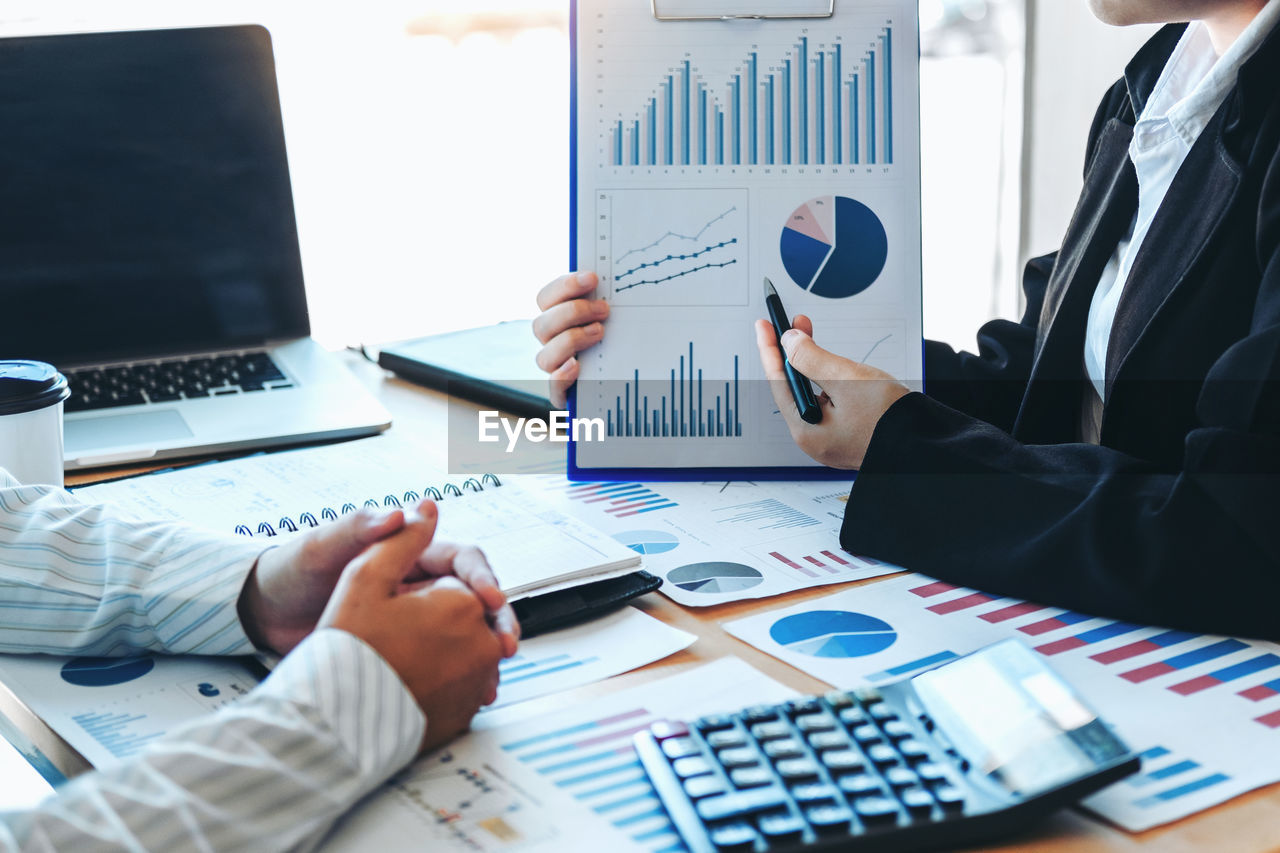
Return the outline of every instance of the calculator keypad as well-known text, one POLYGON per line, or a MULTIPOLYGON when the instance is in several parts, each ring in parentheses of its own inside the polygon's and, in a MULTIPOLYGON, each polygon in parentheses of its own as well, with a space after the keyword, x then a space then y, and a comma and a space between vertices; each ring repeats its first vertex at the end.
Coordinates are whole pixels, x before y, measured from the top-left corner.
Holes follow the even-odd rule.
POLYGON ((758 851, 925 822, 940 821, 963 812, 966 799, 957 762, 944 745, 934 741, 931 726, 903 717, 874 691, 835 692, 772 706, 753 706, 735 715, 707 716, 686 727, 662 723, 650 730, 716 851, 758 851))

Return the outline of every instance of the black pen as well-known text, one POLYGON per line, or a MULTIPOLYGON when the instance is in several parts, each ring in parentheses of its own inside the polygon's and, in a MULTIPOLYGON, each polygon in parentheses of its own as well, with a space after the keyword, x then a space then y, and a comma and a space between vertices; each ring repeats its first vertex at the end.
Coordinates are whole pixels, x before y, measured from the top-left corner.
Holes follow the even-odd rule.
MULTIPOLYGON (((785 372, 791 392, 801 418, 807 423, 816 424, 822 420, 822 411, 808 379, 794 369, 783 352, 785 372)), ((770 280, 765 276, 764 282, 765 303, 781 349, 781 336, 791 327, 780 298, 770 280)))

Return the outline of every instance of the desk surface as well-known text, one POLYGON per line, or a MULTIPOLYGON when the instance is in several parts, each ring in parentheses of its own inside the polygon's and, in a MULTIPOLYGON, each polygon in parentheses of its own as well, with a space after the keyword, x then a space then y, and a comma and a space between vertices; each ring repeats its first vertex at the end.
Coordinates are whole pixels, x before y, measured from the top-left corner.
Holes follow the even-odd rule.
MULTIPOLYGON (((1063 812, 1031 834, 994 849, 1012 851, 1202 851, 1280 851, 1280 783, 1248 794, 1179 822, 1138 834, 1130 834, 1075 811, 1063 812)), ((580 700, 675 673, 680 670, 729 655, 740 657, 767 675, 802 692, 824 692, 829 686, 726 634, 720 623, 759 611, 832 594, 843 586, 826 586, 759 601, 747 601, 694 610, 682 608, 660 594, 647 595, 636 605, 656 618, 697 635, 700 640, 687 650, 632 673, 533 702, 548 711, 580 700)), ((393 413, 395 431, 440 437, 447 428, 447 397, 400 380, 377 367, 352 357, 351 367, 393 413)), ((64 743, 0 689, 0 709, 65 772, 75 772, 84 766, 64 743)), ((80 474, 69 478, 70 486, 149 468, 120 469, 95 475, 80 474)))

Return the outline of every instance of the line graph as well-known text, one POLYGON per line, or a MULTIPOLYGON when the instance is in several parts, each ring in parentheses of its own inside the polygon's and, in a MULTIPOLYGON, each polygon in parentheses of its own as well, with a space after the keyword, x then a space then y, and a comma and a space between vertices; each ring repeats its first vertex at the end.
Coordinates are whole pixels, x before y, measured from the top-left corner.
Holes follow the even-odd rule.
POLYGON ((747 191, 728 189, 682 191, 642 189, 601 190, 597 196, 597 228, 599 251, 596 267, 601 276, 603 293, 616 305, 655 306, 721 306, 749 304, 746 277, 747 191))
POLYGON ((714 218, 701 228, 695 235, 685 235, 670 231, 648 245, 627 251, 617 258, 615 263, 622 264, 630 255, 646 252, 651 249, 657 248, 669 238, 673 238, 695 242, 699 241, 708 229, 720 222, 737 210, 736 206, 730 208, 714 218))

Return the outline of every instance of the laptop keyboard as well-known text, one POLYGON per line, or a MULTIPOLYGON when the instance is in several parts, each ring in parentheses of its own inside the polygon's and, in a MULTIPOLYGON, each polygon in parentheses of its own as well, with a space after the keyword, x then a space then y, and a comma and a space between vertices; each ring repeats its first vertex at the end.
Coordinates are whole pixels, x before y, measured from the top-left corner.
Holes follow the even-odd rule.
POLYGON ((142 362, 119 366, 64 371, 73 394, 66 402, 66 411, 70 412, 149 403, 155 403, 293 387, 292 384, 265 351, 216 356, 142 362))

